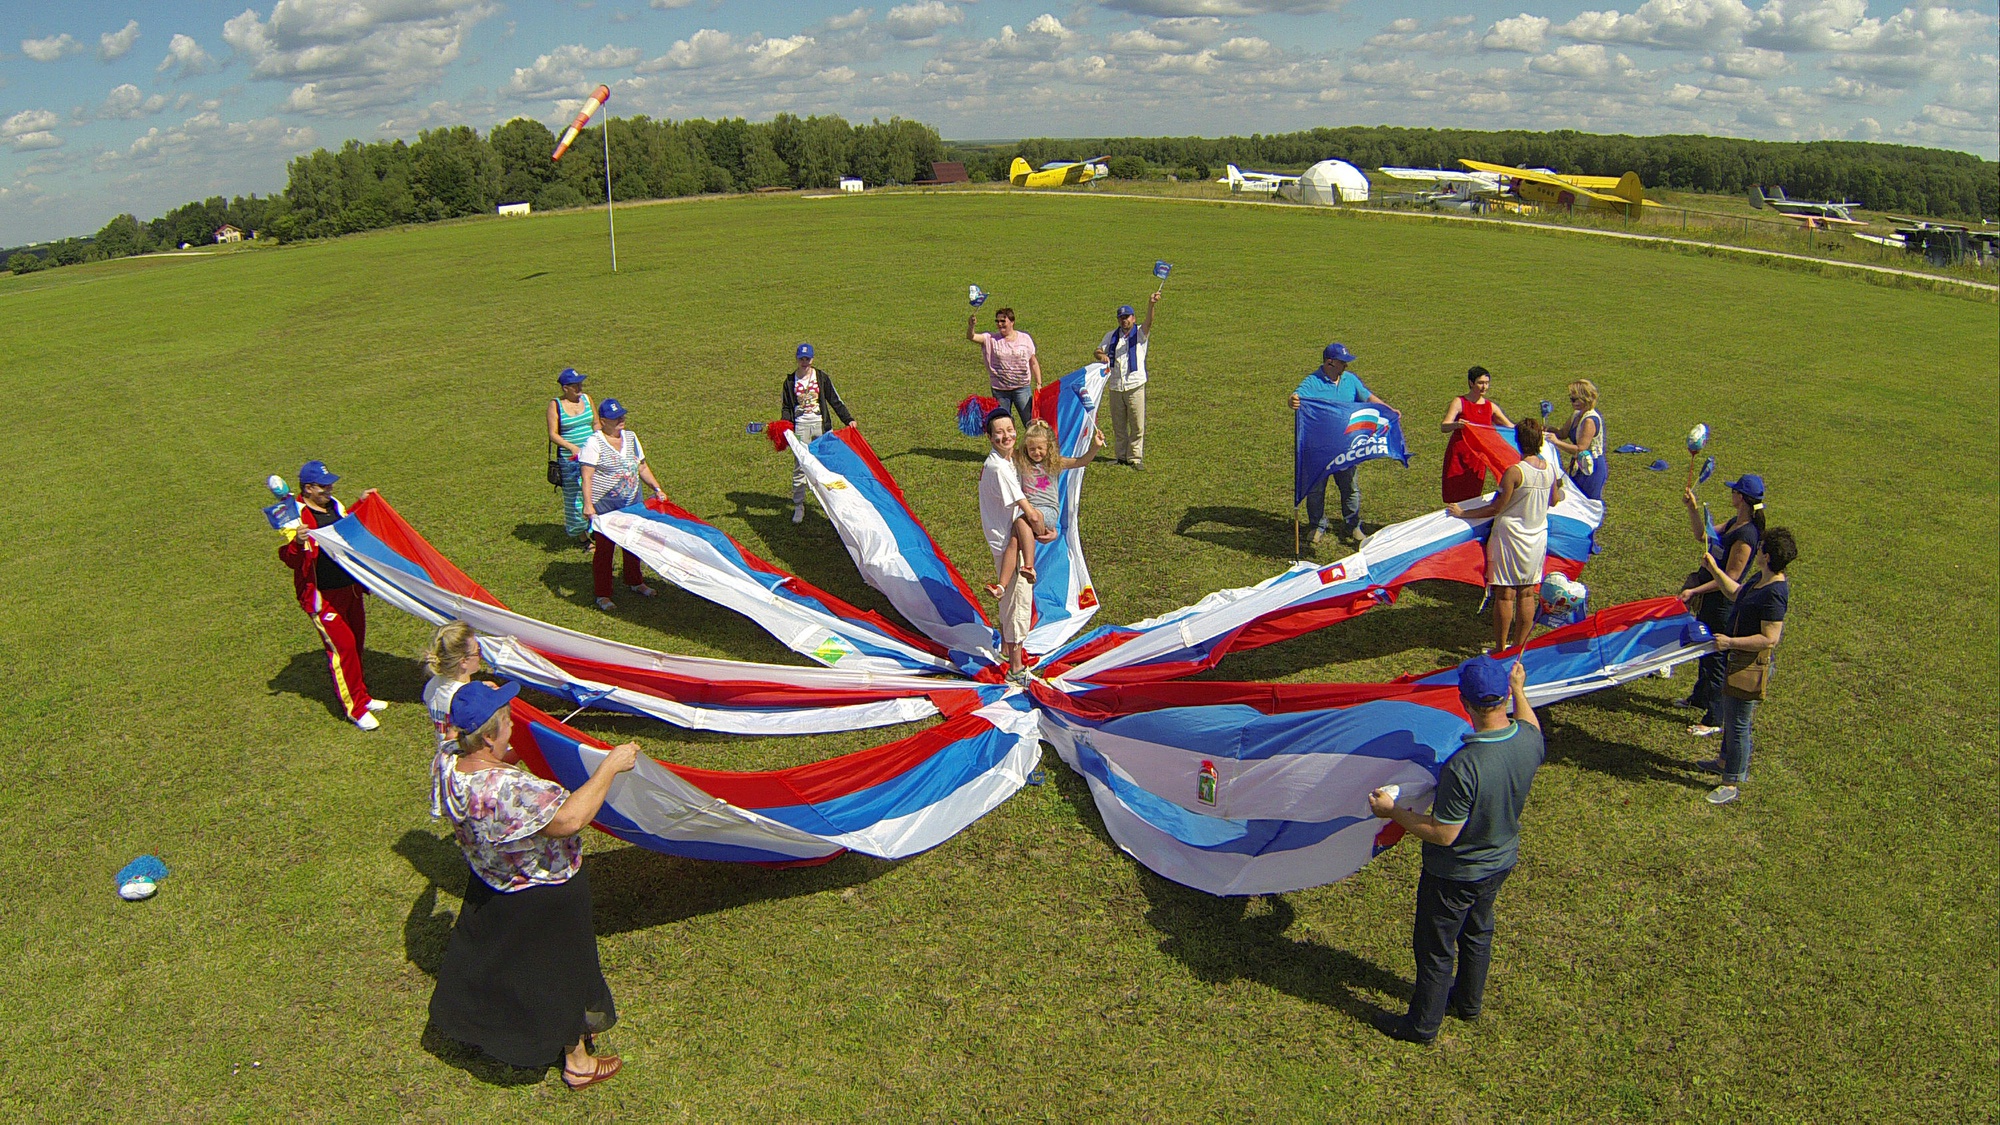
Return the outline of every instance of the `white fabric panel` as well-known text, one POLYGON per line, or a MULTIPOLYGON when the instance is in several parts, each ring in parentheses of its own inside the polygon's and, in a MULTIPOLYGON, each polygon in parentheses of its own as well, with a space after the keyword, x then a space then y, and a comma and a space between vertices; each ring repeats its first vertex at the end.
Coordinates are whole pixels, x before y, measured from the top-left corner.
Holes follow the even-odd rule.
POLYGON ((1017 711, 1003 701, 989 705, 974 712, 1015 741, 1004 759, 979 779, 963 786, 942 801, 911 814, 878 822, 867 830, 827 838, 864 854, 888 858, 903 858, 939 845, 994 808, 1025 786, 1027 776, 1039 763, 1041 755, 1039 718, 1035 710, 1017 711))

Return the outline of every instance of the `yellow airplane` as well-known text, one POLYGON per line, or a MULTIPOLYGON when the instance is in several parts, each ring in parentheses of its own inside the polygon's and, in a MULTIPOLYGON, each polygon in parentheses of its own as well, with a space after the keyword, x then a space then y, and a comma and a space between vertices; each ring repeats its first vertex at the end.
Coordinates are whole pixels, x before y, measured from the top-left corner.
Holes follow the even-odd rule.
POLYGON ((1102 163, 1106 158, 1101 156, 1078 162, 1054 162, 1037 169, 1032 168, 1025 160, 1017 156, 1010 167, 1010 181, 1013 186, 1031 188, 1046 188, 1084 184, 1103 174, 1102 163))
POLYGON ((1458 163, 1472 170, 1500 175, 1510 181, 1514 192, 1521 200, 1547 207, 1605 209, 1632 217, 1635 208, 1658 205, 1644 198, 1642 185, 1636 173, 1629 172, 1617 177, 1602 176, 1558 175, 1547 171, 1520 168, 1462 159, 1458 163))

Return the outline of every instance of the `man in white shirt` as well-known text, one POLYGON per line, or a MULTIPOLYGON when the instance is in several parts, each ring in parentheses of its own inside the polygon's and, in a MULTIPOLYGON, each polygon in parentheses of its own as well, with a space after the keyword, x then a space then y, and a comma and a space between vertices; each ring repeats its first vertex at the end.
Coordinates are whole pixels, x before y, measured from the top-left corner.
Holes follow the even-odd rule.
MULTIPOLYGON (((1027 506, 1011 456, 1018 436, 1013 418, 1003 409, 992 412, 984 426, 992 448, 982 468, 979 491, 982 526, 998 570, 1011 537, 1015 519, 1025 514, 1027 506)), ((1021 643, 1032 624, 1033 584, 1020 569, 1003 590, 999 607, 1002 653, 1008 663, 1007 679, 1018 684, 1026 680, 1021 643)))
POLYGON ((1117 327, 1105 335, 1096 353, 1096 359, 1107 365, 1107 380, 1104 398, 1111 415, 1117 461, 1143 471, 1145 412, 1146 356, 1154 314, 1161 293, 1157 291, 1149 297, 1147 315, 1143 324, 1137 324, 1133 306, 1123 305, 1117 311, 1117 327))

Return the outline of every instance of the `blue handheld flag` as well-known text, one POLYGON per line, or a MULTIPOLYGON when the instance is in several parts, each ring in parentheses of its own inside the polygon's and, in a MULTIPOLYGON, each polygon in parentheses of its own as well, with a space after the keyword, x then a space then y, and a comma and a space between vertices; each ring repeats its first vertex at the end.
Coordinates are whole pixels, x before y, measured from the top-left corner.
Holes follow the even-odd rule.
POLYGON ((1295 414, 1295 506, 1331 472, 1350 469, 1366 460, 1389 457, 1408 464, 1399 415, 1385 407, 1364 403, 1338 403, 1302 396, 1299 410, 1295 414))
POLYGON ((969 303, 971 307, 976 308, 983 306, 989 295, 977 285, 969 285, 969 303))
POLYGON ((1697 483, 1704 483, 1712 476, 1716 469, 1716 460, 1712 456, 1706 458, 1697 478, 1697 483))
POLYGON ((1153 269, 1154 276, 1162 281, 1168 278, 1172 268, 1171 264, 1163 260, 1156 260, 1153 269))

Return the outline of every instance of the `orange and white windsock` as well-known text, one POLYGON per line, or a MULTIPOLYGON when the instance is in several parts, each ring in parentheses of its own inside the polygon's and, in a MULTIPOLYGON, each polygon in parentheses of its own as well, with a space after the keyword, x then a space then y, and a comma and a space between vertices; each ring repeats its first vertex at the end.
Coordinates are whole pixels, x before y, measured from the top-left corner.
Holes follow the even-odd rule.
POLYGON ((577 116, 564 133, 552 156, 552 161, 559 161, 597 110, 608 100, 609 94, 608 86, 600 84, 593 92, 577 116))

